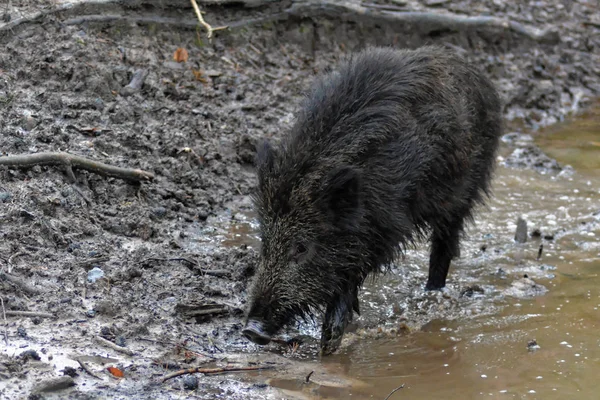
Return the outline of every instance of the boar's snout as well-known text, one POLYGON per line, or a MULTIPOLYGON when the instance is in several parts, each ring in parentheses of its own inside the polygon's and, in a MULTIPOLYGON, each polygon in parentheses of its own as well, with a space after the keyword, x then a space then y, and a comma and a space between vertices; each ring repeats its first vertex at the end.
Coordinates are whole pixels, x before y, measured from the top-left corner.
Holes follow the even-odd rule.
POLYGON ((242 332, 245 337, 251 341, 259 345, 264 345, 268 344, 271 340, 270 336, 265 332, 264 326, 261 322, 254 320, 248 320, 242 332))

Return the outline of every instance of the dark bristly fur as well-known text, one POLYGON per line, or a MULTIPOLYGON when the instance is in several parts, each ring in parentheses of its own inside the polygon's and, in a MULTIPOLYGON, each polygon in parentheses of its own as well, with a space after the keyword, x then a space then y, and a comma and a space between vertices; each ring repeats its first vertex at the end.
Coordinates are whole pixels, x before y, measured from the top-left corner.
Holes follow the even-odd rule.
POLYGON ((502 129, 500 100, 494 87, 478 70, 451 51, 438 47, 423 47, 414 51, 371 48, 355 55, 341 64, 336 71, 318 78, 303 104, 291 133, 276 148, 264 141, 257 153, 258 186, 255 198, 262 238, 260 261, 249 301, 248 320, 259 321, 267 339, 294 319, 319 311, 327 311, 324 327, 337 324, 342 333, 323 332, 322 346, 339 339, 354 310, 358 311, 358 290, 367 275, 387 267, 404 247, 429 235, 432 245, 427 290, 444 288, 450 262, 457 254, 464 221, 471 218, 473 206, 484 201, 488 191, 499 137, 502 129))

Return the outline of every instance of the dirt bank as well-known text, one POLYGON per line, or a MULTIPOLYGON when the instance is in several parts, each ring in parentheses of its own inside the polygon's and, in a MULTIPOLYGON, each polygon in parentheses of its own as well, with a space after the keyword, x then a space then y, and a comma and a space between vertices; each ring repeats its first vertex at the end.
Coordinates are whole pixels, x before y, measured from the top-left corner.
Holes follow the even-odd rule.
MULTIPOLYGON (((216 32, 212 43, 196 25, 187 2, 136 1, 94 2, 86 6, 65 7, 65 2, 32 2, 13 0, 10 7, 1 6, 0 50, 0 156, 48 151, 66 151, 121 167, 144 169, 154 174, 154 181, 138 184, 75 169, 76 183, 64 167, 46 166, 20 170, 0 166, 0 294, 7 312, 8 343, 0 354, 0 398, 27 398, 39 381, 62 375, 66 366, 76 368, 75 387, 62 392, 74 398, 171 398, 184 387, 180 378, 159 385, 154 382, 168 370, 199 365, 275 364, 278 371, 290 369, 301 375, 307 367, 289 360, 312 357, 310 350, 291 356, 287 349, 256 353, 239 335, 247 281, 252 274, 256 256, 249 194, 255 180, 252 168, 253 146, 258 137, 279 138, 292 123, 294 109, 314 73, 333 65, 344 54, 369 44, 415 47, 429 42, 447 45, 457 49, 492 76, 502 92, 511 129, 531 129, 558 121, 589 104, 600 92, 600 25, 592 3, 579 2, 566 6, 560 1, 524 2, 372 2, 332 2, 322 9, 309 2, 208 1, 206 19, 214 25, 231 25, 233 29, 216 32), (126 355, 96 340, 97 335, 128 348, 134 355, 126 355), (174 62, 173 53, 181 46, 190 54, 186 62, 174 62), (113 378, 104 368, 109 365, 123 369, 126 379, 113 378), (17 310, 53 314, 28 317, 9 314, 17 310), (90 376, 75 360, 82 355, 88 368, 101 379, 90 376), (469 20, 467 15, 488 15, 499 19, 469 20), (143 78, 143 85, 130 84, 134 76, 143 78)), ((275 390, 249 379, 257 374, 201 377, 197 398, 267 398, 275 390)), ((417 326, 428 321, 415 311, 423 307, 422 293, 408 290, 407 324, 417 326)), ((506 165, 558 173, 561 167, 545 160, 506 165)), ((440 316, 458 310, 461 282, 457 282, 448 307, 437 307, 440 316)), ((419 284, 423 270, 403 270, 408 282, 419 284)), ((518 140, 507 140, 506 148, 528 148, 518 140)), ((535 152, 523 150, 515 156, 535 157, 535 152)))

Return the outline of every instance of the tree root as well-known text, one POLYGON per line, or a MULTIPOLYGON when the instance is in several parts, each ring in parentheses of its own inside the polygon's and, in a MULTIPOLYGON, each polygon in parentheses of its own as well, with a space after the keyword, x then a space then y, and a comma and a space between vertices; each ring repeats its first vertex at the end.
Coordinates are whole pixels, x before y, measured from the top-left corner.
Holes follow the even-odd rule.
POLYGON ((213 32, 217 30, 222 30, 227 28, 227 26, 222 26, 213 28, 210 24, 206 23, 198 6, 196 2, 196 0, 191 0, 191 3, 193 7, 199 22, 207 31, 207 38, 211 40, 213 32))
POLYGON ((82 169, 105 176, 110 176, 126 180, 137 181, 151 181, 155 177, 152 173, 138 169, 127 169, 109 165, 83 157, 67 153, 59 152, 45 152, 28 155, 18 155, 14 156, 0 157, 0 166, 5 165, 10 167, 27 168, 38 165, 64 165, 69 170, 73 167, 82 169))
POLYGON ((164 383, 166 381, 176 377, 188 374, 200 373, 205 374, 214 374, 232 372, 238 372, 253 371, 266 370, 273 369, 273 366, 258 366, 254 367, 234 367, 212 368, 202 368, 198 367, 192 368, 176 371, 163 377, 161 381, 164 383))
MULTIPOLYGON (((276 11, 258 18, 230 22, 222 26, 215 28, 205 22, 200 11, 195 2, 208 5, 223 5, 233 2, 228 0, 216 1, 202 0, 191 0, 198 19, 162 18, 155 16, 110 15, 106 13, 94 15, 85 15, 64 20, 64 24, 73 25, 89 22, 110 22, 119 20, 144 24, 155 23, 178 26, 185 28, 196 29, 199 22, 207 30, 207 34, 210 39, 216 30, 224 29, 233 30, 266 22, 275 22, 295 18, 314 18, 325 17, 356 21, 364 20, 376 23, 386 23, 412 30, 424 36, 437 32, 461 32, 473 30, 487 30, 508 32, 538 42, 554 44, 560 41, 558 30, 554 27, 541 29, 504 18, 488 16, 466 16, 448 12, 428 11, 400 11, 367 3, 329 0, 300 0, 292 1, 292 5, 286 9, 276 11)), ((46 10, 29 17, 19 19, 0 27, 0 32, 9 31, 20 24, 40 21, 45 16, 68 11, 71 15, 88 5, 111 5, 113 8, 119 4, 118 0, 89 0, 83 3, 63 5, 50 10, 46 10)), ((241 2, 246 8, 278 3, 270 0, 247 0, 241 2)), ((143 4, 158 4, 159 0, 142 0, 143 4)), ((176 4, 182 8, 185 4, 176 4)))
POLYGON ((537 42, 555 42, 559 40, 558 31, 554 29, 548 29, 542 30, 534 27, 526 26, 517 22, 502 18, 483 16, 465 16, 447 12, 419 11, 393 11, 346 2, 324 1, 295 2, 285 13, 290 15, 308 18, 322 16, 336 17, 346 19, 369 19, 375 22, 388 22, 396 24, 409 25, 416 31, 425 35, 437 31, 466 31, 472 29, 497 29, 512 32, 537 42))

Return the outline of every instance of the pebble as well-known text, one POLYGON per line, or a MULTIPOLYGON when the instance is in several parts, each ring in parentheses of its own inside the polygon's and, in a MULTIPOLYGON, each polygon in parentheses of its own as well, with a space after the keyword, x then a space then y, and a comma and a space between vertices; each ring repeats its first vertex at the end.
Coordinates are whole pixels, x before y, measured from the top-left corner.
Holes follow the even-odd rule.
POLYGON ((183 379, 183 385, 186 390, 194 390, 198 388, 198 379, 196 375, 186 375, 183 379))
POLYGON ((152 210, 153 213, 156 217, 161 218, 165 216, 167 212, 166 208, 164 207, 157 207, 152 210))
POLYGON ((73 378, 69 376, 63 376, 58 378, 47 380, 40 383, 34 388, 33 393, 50 392, 58 391, 75 385, 73 378))
POLYGON ((37 352, 38 351, 32 350, 27 350, 20 354, 18 358, 25 360, 31 359, 36 361, 40 361, 42 359, 41 358, 37 352))
POLYGON ((17 335, 22 338, 27 338, 27 334, 26 329, 22 327, 18 327, 17 330, 17 335))
POLYGON ((66 366, 63 370, 63 375, 69 376, 73 378, 74 378, 79 375, 76 369, 72 367, 66 366))
POLYGON ((527 224, 525 220, 521 218, 518 218, 516 231, 514 239, 517 243, 523 243, 527 242, 527 224))
POLYGON ((11 193, 7 192, 0 192, 0 203, 4 203, 9 201, 12 197, 11 193))

